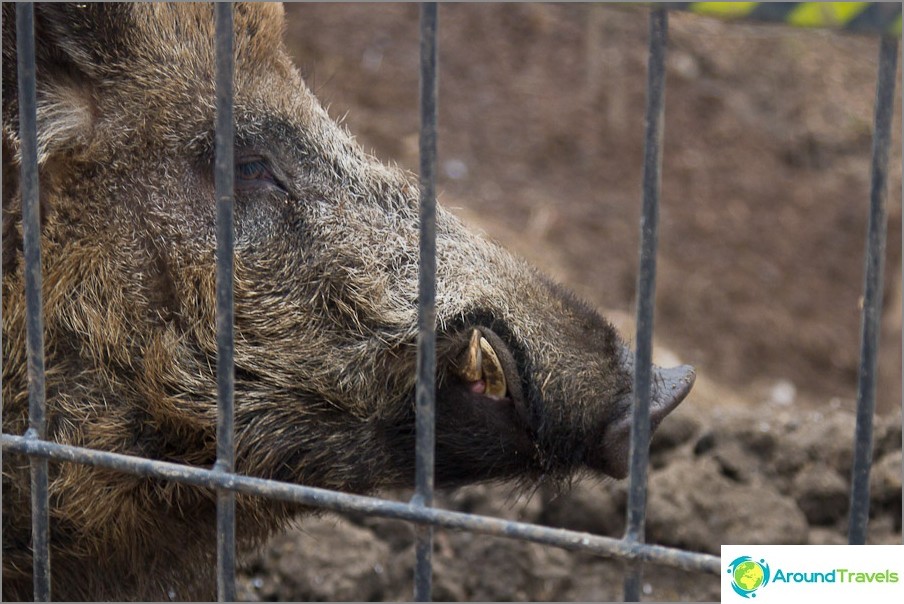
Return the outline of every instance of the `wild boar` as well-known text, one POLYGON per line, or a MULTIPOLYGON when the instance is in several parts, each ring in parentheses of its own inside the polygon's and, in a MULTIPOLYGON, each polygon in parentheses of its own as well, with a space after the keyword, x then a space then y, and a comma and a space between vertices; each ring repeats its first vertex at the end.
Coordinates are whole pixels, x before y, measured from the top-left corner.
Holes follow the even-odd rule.
MULTIPOLYGON (((39 153, 49 438, 57 442, 204 467, 215 461, 216 381, 213 152, 214 126, 214 18, 211 4, 48 4, 36 6, 39 153)), ((413 483, 414 381, 417 301, 418 193, 415 179, 370 157, 327 114, 303 82, 282 44, 283 9, 270 3, 235 7, 235 351, 237 472, 358 493, 413 483)), ((437 380, 436 482, 443 487, 490 480, 563 480, 585 467, 619 478, 626 474, 632 379, 630 355, 612 326, 593 310, 505 250, 469 231, 442 208, 437 215, 437 380)), ((56 599, 161 598, 171 587, 193 584, 212 567, 215 497, 210 491, 81 465, 50 464, 52 575, 56 599)), ((27 401, 14 8, 3 5, 3 430, 21 435, 27 427, 27 401)), ((28 600, 31 590, 28 459, 8 454, 3 457, 3 597, 28 600)), ((257 544, 299 511, 287 505, 242 496, 237 501, 240 544, 257 544)), ((653 427, 687 395, 695 376, 690 366, 656 371, 653 427)))

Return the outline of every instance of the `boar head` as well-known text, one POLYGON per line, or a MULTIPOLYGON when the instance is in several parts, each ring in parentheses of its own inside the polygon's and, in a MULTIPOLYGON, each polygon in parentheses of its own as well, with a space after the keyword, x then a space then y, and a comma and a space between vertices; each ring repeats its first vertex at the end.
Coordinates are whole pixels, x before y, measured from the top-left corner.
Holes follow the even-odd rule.
MULTIPOLYGON (((36 15, 39 142, 49 438, 59 442, 195 465, 211 465, 215 459, 216 410, 214 135, 214 33, 212 5, 164 4, 39 4, 36 15)), ((282 14, 278 5, 237 5, 235 17, 235 351, 237 472, 354 492, 412 483, 414 470, 414 376, 417 320, 418 194, 415 179, 370 157, 327 114, 304 84, 282 45, 282 14)), ((610 323, 522 261, 464 227, 454 215, 437 210, 437 368, 436 480, 449 486, 495 479, 563 479, 586 467, 618 478, 626 475, 632 380, 630 356, 610 323)), ((53 565, 57 597, 149 593, 178 581, 189 558, 204 559, 213 540, 213 495, 203 490, 71 464, 51 465, 53 565)), ((19 150, 13 11, 3 5, 3 431, 22 433, 27 424, 19 150)), ((4 587, 30 584, 27 460, 4 457, 4 587)), ((240 534, 245 542, 260 538, 292 513, 286 506, 240 496, 240 534)), ((653 427, 686 396, 694 377, 690 367, 657 371, 652 416, 653 427)))

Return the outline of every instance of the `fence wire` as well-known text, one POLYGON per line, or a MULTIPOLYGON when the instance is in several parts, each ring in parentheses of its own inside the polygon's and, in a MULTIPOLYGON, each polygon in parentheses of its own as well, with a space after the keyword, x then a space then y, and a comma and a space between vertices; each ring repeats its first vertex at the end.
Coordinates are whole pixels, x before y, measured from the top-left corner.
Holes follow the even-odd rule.
MULTIPOLYGON (((438 75, 437 71, 438 51, 436 36, 438 15, 436 3, 425 3, 421 6, 420 29, 420 104, 421 119, 420 138, 419 267, 416 408, 416 461, 415 492, 412 504, 427 507, 433 506, 434 494, 435 418, 436 322, 435 298, 436 294, 436 183, 438 75)), ((432 586, 433 526, 424 524, 416 527, 416 551, 414 601, 431 601, 432 586)))
MULTIPOLYGON (((657 8, 651 11, 649 26, 649 52, 645 117, 644 159, 642 182, 641 240, 637 292, 635 368, 633 385, 634 395, 631 434, 629 483, 625 540, 632 542, 643 542, 645 538, 645 523, 650 432, 650 407, 652 392, 652 344, 656 273, 656 254, 658 243, 658 225, 663 137, 665 79, 665 62, 668 21, 668 10, 657 8)), ((624 585, 625 601, 639 601, 641 589, 642 565, 637 563, 629 566, 624 585)))
POLYGON ((852 471, 849 520, 849 544, 865 544, 869 507, 869 476, 871 468, 879 341, 879 323, 881 315, 883 271, 887 225, 887 177, 898 51, 898 40, 896 36, 887 35, 882 37, 880 44, 871 167, 870 203, 865 260, 864 301, 861 316, 861 348, 853 466, 852 471))
MULTIPOLYGON (((37 147, 36 80, 34 27, 34 6, 28 3, 17 3, 16 20, 17 42, 17 68, 21 149, 21 174, 23 241, 25 269, 26 328, 27 370, 29 406, 29 426, 25 437, 41 441, 46 435, 46 404, 42 296, 39 189, 37 147)), ((35 600, 49 600, 51 593, 51 572, 50 568, 48 466, 46 460, 31 459, 32 548, 34 552, 33 572, 35 600)))
MULTIPOLYGON (((233 473, 235 462, 234 413, 234 323, 233 284, 234 226, 233 222, 234 176, 233 72, 234 68, 233 43, 233 12, 231 3, 225 2, 215 4, 216 70, 215 191, 217 214, 216 287, 217 323, 217 390, 218 394, 217 423, 217 457, 214 468, 225 473, 233 473)), ((235 492, 220 488, 217 492, 217 581, 219 601, 235 601, 235 561, 236 557, 235 538, 236 511, 235 492)))
MULTIPOLYGON (((31 470, 33 575, 35 601, 50 601, 51 588, 47 462, 51 460, 90 465, 212 489, 217 491, 217 580, 219 600, 235 600, 235 492, 345 512, 356 512, 417 523, 415 600, 430 600, 432 567, 432 526, 439 526, 522 540, 627 560, 625 600, 639 600, 642 562, 656 563, 690 571, 720 574, 720 559, 715 556, 644 543, 652 343, 659 191, 661 166, 665 73, 664 65, 668 16, 664 7, 651 10, 638 298, 634 404, 627 531, 622 539, 433 508, 433 478, 435 362, 435 216, 437 116, 437 4, 424 3, 421 18, 421 229, 418 321, 416 487, 414 499, 405 503, 234 474, 233 261, 233 35, 231 2, 216 5, 216 144, 215 189, 217 209, 217 293, 218 389, 217 460, 212 470, 54 443, 46 440, 36 113, 34 6, 30 3, 16 3, 16 21, 26 306, 29 412, 29 427, 24 435, 1 434, 3 452, 30 456, 31 470)), ((884 35, 880 49, 873 148, 856 436, 852 480, 849 542, 865 543, 869 504, 869 482, 883 264, 887 216, 885 198, 898 43, 896 36, 884 35)))

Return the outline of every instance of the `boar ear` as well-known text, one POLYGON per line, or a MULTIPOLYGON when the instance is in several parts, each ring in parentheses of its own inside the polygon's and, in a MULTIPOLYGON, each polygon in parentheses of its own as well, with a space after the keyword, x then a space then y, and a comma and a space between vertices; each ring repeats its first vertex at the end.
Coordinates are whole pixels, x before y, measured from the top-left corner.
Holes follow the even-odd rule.
MULTIPOLYGON (((42 163, 53 153, 72 148, 85 141, 93 126, 93 94, 103 78, 104 68, 112 63, 124 49, 123 31, 131 16, 129 8, 121 4, 67 4, 35 4, 35 51, 38 111, 38 157, 42 163)), ((13 3, 3 3, 3 77, 3 129, 5 146, 18 150, 18 99, 15 7, 13 3)))

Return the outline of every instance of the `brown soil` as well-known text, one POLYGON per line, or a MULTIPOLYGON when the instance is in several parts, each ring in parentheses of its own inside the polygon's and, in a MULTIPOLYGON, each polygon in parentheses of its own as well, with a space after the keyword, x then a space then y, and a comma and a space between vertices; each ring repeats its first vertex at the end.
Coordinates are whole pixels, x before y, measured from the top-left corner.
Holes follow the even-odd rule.
MULTIPOLYGON (((650 542, 718 555, 721 543, 845 544, 846 539, 851 448, 854 428, 854 416, 841 410, 826 417, 815 411, 805 415, 773 406, 759 410, 729 409, 715 415, 684 412, 664 424, 653 443, 646 534, 650 542)), ((415 533, 405 523, 361 516, 337 517, 304 518, 299 527, 273 539, 261 552, 245 561, 240 580, 240 598, 250 600, 411 600, 415 533)), ((540 545, 437 529, 434 559, 434 598, 441 601, 454 600, 501 601, 510 600, 609 601, 622 599, 623 568, 620 562, 540 545)), ((626 483, 603 482, 588 477, 564 494, 544 489, 532 495, 514 492, 504 485, 482 485, 439 494, 439 507, 615 537, 623 536, 626 507, 626 483)), ((869 543, 901 543, 901 426, 897 420, 881 420, 876 427, 875 465, 872 473, 869 543)), ((644 599, 660 601, 719 600, 719 577, 648 565, 643 576, 644 599)), ((411 492, 386 493, 393 500, 408 501, 411 492)))
MULTIPOLYGON (((768 25, 732 24, 672 12, 669 37, 656 328, 662 359, 693 363, 701 376, 695 393, 664 431, 675 440, 654 457, 647 535, 652 541, 717 553, 720 542, 837 542, 843 538, 857 369, 877 44, 876 38, 768 25), (744 532, 733 519, 744 513, 765 519, 760 529, 744 532)), ((442 5, 440 12, 440 201, 500 242, 536 263, 608 313, 630 338, 637 263, 648 10, 638 7, 591 5, 442 5)), ((325 104, 377 157, 417 169, 418 6, 414 5, 290 4, 287 39, 308 82, 325 104)), ((406 526, 367 518, 305 520, 302 531, 282 535, 244 568, 245 597, 253 599, 410 599, 411 531, 406 526)), ((619 564, 544 547, 440 531, 437 538, 436 599, 618 599, 622 582, 619 564)), ((885 319, 883 323, 879 405, 882 414, 875 472, 886 487, 874 497, 873 541, 901 542, 901 485, 901 115, 899 75, 891 161, 885 319)), ((624 515, 624 484, 583 481, 570 494, 518 496, 501 487, 477 487, 443 495, 442 506, 618 535, 624 515)), ((650 599, 717 599, 717 579, 650 566, 644 592, 650 599)))

